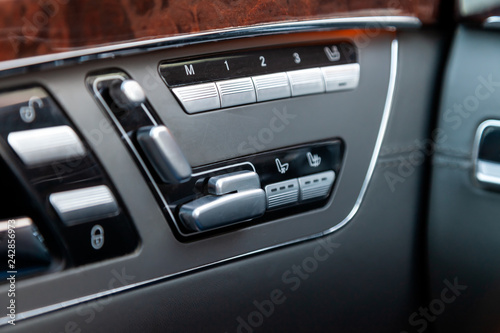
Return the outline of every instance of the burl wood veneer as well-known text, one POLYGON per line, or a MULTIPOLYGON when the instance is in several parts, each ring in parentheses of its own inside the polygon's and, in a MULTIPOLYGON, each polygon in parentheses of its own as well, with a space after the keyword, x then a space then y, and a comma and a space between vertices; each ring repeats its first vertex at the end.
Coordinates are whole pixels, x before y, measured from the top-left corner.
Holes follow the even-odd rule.
POLYGON ((439 1, 431 0, 245 0, 111 0, 0 0, 0 61, 59 52, 114 43, 175 35, 208 30, 290 20, 297 20, 346 16, 407 15, 419 17, 423 23, 432 23, 436 18, 439 1))

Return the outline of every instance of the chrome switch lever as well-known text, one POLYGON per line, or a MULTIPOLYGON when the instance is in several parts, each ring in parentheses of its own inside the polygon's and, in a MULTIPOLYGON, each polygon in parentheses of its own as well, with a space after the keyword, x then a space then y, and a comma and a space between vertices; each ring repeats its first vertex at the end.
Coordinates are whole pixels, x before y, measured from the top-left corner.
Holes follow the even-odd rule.
POLYGON ((146 97, 145 93, 143 89, 137 81, 128 79, 123 81, 119 80, 115 82, 110 86, 109 91, 111 97, 118 107, 125 109, 132 109, 140 105, 146 101, 146 97))
POLYGON ((194 231, 203 231, 262 216, 265 211, 266 205, 265 192, 261 189, 255 189, 219 196, 209 195, 193 201, 182 206, 179 214, 186 227, 194 231))
POLYGON ((260 180, 258 175, 256 172, 248 171, 240 171, 228 174, 211 177, 208 181, 208 193, 215 195, 221 195, 237 191, 241 192, 242 190, 256 189, 260 188, 260 180))
POLYGON ((183 205, 180 209, 179 215, 185 226, 192 231, 202 231, 243 221, 262 216, 265 212, 266 208, 266 198, 265 193, 261 188, 258 174, 252 171, 240 171, 232 173, 213 177, 208 180, 208 189, 209 195, 203 197, 183 205))
POLYGON ((140 128, 137 132, 137 140, 149 161, 163 182, 172 184, 183 183, 191 179, 192 170, 186 158, 167 127, 163 125, 157 125, 155 126, 148 126, 140 128))

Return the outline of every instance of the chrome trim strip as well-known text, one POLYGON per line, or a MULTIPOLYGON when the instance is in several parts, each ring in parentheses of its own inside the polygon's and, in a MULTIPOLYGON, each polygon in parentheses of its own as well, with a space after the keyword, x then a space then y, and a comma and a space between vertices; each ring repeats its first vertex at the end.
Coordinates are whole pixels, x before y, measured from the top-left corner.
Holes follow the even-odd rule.
POLYGON ((212 41, 219 41, 239 38, 297 32, 303 32, 323 30, 337 30, 353 28, 378 28, 382 29, 417 28, 421 27, 421 22, 417 17, 407 16, 367 16, 361 17, 335 18, 263 24, 245 27, 230 28, 147 40, 121 43, 58 53, 24 58, 0 62, 0 77, 22 73, 33 70, 57 67, 99 59, 112 58, 145 52, 154 51, 212 41))
POLYGON ((474 184, 480 187, 484 187, 490 185, 500 185, 500 182, 498 182, 493 179, 488 179, 484 177, 480 179, 478 163, 479 163, 479 144, 485 130, 489 127, 500 127, 500 120, 489 119, 484 121, 478 126, 474 139, 472 150, 472 180, 474 184))
MULTIPOLYGON (((86 302, 102 297, 116 294, 120 292, 137 288, 183 274, 189 273, 215 265, 251 255, 289 245, 318 238, 330 234, 346 225, 354 216, 358 211, 370 182, 375 168, 382 143, 384 138, 392 108, 397 73, 398 59, 398 39, 393 39, 391 46, 391 57, 390 74, 387 94, 381 124, 372 156, 362 187, 355 204, 351 211, 340 223, 329 229, 323 232, 304 237, 287 242, 263 248, 221 260, 196 267, 182 271, 143 281, 106 291, 78 298, 64 302, 35 309, 16 314, 16 322, 86 302)), ((0 319, 0 326, 6 325, 8 318, 4 317, 0 319)))
POLYGON ((490 162, 478 159, 476 163, 477 168, 476 175, 477 180, 482 183, 490 184, 496 186, 500 186, 500 164, 498 163, 490 162))
POLYGON ((391 47, 391 61, 390 76, 387 95, 380 129, 367 173, 359 195, 354 207, 345 219, 340 223, 322 233, 320 236, 326 235, 340 229, 350 221, 358 211, 370 182, 377 162, 379 153, 384 139, 390 114, 392 109, 392 105, 394 94, 398 62, 398 39, 393 39, 391 47))
POLYGON ((490 16, 484 20, 482 26, 486 29, 500 29, 500 16, 490 16))
POLYGON ((192 177, 195 177, 213 172, 215 172, 226 169, 231 168, 232 168, 244 165, 248 165, 252 168, 255 173, 256 171, 255 166, 250 162, 246 161, 244 162, 242 162, 230 165, 204 171, 192 174, 192 177))
POLYGON ((147 107, 146 107, 144 103, 141 103, 141 107, 150 120, 153 124, 153 126, 158 126, 158 124, 157 122, 152 115, 147 107))

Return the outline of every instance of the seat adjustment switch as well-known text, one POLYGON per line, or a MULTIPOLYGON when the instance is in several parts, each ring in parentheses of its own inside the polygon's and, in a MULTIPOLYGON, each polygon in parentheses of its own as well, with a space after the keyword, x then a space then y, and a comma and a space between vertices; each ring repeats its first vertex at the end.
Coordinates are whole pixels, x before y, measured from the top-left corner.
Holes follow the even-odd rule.
POLYGON ((137 140, 148 159, 163 182, 173 184, 187 182, 191 177, 192 170, 186 158, 177 144, 167 127, 163 125, 149 126, 140 128, 137 133, 137 140))
POLYGON ((223 175, 211 177, 208 181, 208 189, 209 195, 200 198, 185 204, 180 209, 179 214, 180 218, 186 227, 193 231, 201 231, 215 228, 259 217, 265 213, 266 207, 266 199, 265 192, 261 189, 259 177, 257 173, 250 171, 240 171, 223 175))

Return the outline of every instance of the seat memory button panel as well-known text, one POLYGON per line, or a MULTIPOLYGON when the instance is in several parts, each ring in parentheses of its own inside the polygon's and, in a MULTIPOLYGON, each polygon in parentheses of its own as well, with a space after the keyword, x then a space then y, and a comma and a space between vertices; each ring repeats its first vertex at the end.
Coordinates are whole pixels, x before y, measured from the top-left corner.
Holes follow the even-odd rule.
POLYGON ((338 42, 330 45, 291 46, 273 49, 242 51, 231 54, 216 55, 183 60, 166 61, 160 65, 160 72, 165 83, 171 90, 186 112, 190 114, 254 103, 306 95, 354 89, 359 85, 360 68, 357 58, 357 50, 351 42, 338 42))

